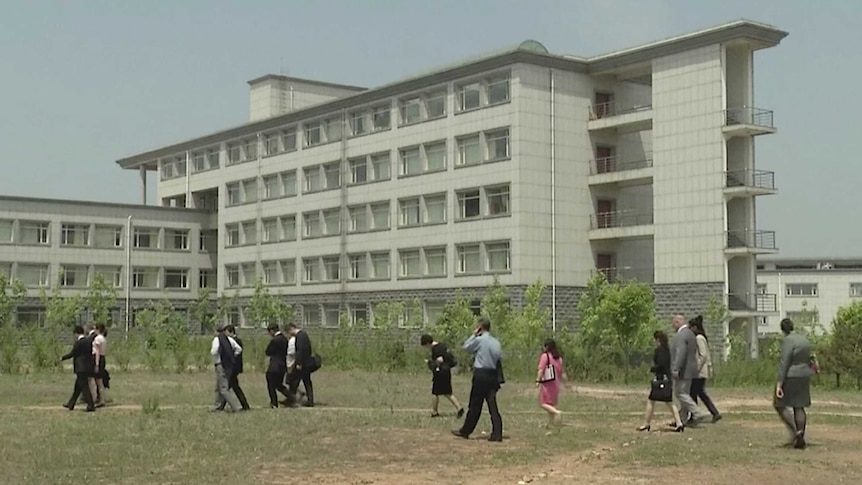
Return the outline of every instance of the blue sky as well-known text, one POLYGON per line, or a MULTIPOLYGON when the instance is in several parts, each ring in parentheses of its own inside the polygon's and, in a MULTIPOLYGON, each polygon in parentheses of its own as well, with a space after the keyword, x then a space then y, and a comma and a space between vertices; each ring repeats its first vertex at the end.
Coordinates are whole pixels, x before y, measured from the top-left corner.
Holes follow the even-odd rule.
POLYGON ((782 256, 862 256, 862 226, 859 222, 862 139, 862 99, 856 90, 862 76, 862 1, 837 0, 814 2, 798 0, 723 0, 719 2, 664 0, 479 0, 273 1, 186 0, 173 2, 113 0, 51 1, 5 1, 0 22, 0 183, 1 194, 138 203, 141 193, 137 173, 120 169, 112 162, 121 157, 247 121, 247 80, 270 72, 370 87, 532 38, 556 53, 594 55, 743 18, 767 22, 791 33, 779 47, 758 53, 755 61, 756 105, 774 110, 779 133, 757 139, 757 167, 775 171, 779 195, 758 199, 759 228, 776 230, 782 256))

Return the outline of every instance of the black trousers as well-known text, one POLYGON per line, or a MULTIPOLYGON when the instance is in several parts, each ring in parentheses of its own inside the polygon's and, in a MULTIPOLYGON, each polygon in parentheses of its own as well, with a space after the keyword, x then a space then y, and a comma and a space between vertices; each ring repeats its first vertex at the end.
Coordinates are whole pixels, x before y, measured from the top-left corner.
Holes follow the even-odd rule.
POLYGON ((277 407, 278 403, 276 391, 282 394, 290 401, 292 401, 292 396, 284 384, 285 376, 285 371, 268 371, 266 374, 267 387, 270 403, 273 407, 277 407))
POLYGON ((298 390, 300 382, 302 383, 305 389, 308 404, 313 405, 314 401, 313 384, 311 379, 311 375, 309 372, 302 370, 294 370, 289 379, 289 392, 295 396, 298 390))
POLYGON ((238 374, 233 374, 229 379, 228 386, 229 384, 229 389, 232 389, 237 397, 241 405, 242 409, 250 409, 250 407, 246 397, 242 389, 239 384, 238 379, 238 374))
POLYGON ((475 430, 482 412, 483 405, 487 403, 492 426, 490 440, 502 440, 502 432, 503 426, 496 399, 497 392, 500 387, 496 370, 480 369, 474 369, 468 409, 464 423, 460 431, 463 436, 468 436, 475 430))
POLYGON ((73 409, 78 400, 79 396, 83 395, 83 398, 88 410, 95 409, 94 397, 91 395, 89 384, 90 373, 76 373, 76 378, 73 392, 67 404, 68 409, 73 409))
POLYGON ((697 378, 692 380, 690 395, 696 404, 700 398, 704 404, 712 415, 715 416, 719 414, 719 412, 705 390, 706 380, 705 378, 697 378))

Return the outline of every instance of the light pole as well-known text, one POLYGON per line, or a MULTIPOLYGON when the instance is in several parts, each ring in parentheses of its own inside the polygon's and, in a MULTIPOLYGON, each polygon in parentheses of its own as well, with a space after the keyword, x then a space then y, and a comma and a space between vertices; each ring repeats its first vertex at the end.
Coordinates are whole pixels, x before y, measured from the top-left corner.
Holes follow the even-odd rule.
POLYGON ((131 306, 130 302, 131 298, 131 291, 132 273, 131 262, 132 240, 132 216, 130 215, 127 220, 126 235, 126 271, 125 294, 125 334, 124 339, 127 341, 130 327, 131 313, 131 306))

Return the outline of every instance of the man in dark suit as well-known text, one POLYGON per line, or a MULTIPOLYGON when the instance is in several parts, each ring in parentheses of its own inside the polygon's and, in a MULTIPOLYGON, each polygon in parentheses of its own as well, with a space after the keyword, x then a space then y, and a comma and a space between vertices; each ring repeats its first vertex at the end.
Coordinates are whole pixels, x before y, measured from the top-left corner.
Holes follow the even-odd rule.
POLYGON ((690 426, 697 425, 701 418, 696 404, 690 394, 692 380, 698 377, 697 358, 697 346, 696 337, 682 315, 678 315, 673 318, 672 325, 676 331, 671 348, 671 368, 674 387, 674 393, 679 402, 680 416, 690 416, 689 421, 685 424, 690 426))
POLYGON ((300 381, 301 381, 305 389, 307 400, 303 405, 306 407, 314 407, 314 402, 313 385, 311 379, 311 374, 316 370, 315 366, 316 364, 311 342, 309 336, 303 329, 299 328, 291 322, 288 326, 288 331, 291 336, 295 338, 296 357, 295 370, 292 374, 290 393, 295 395, 300 381))
POLYGON ((92 351, 92 341, 85 336, 85 332, 82 326, 79 325, 74 327, 74 332, 76 339, 70 352, 62 356, 61 360, 73 359, 73 368, 76 378, 74 390, 69 401, 63 406, 72 411, 79 397, 82 393, 87 406, 86 411, 91 412, 95 411, 95 404, 88 382, 94 373, 95 368, 92 351))
MULTIPOLYGON (((239 401, 243 411, 249 411, 250 407, 246 397, 242 389, 239 384, 238 379, 239 374, 243 373, 243 354, 241 353, 235 356, 234 366, 231 374, 229 377, 229 389, 233 390, 239 401)), ((229 338, 234 340, 239 347, 243 347, 243 343, 236 333, 236 329, 234 325, 228 325, 226 328, 226 332, 229 338)))
POLYGON ((288 339, 279 329, 278 325, 274 323, 268 325, 267 331, 271 339, 264 353, 269 357, 269 363, 266 375, 267 388, 270 401, 270 408, 278 408, 277 391, 284 395, 286 399, 285 403, 289 405, 293 405, 293 396, 284 385, 285 376, 287 371, 286 361, 287 355, 288 339))

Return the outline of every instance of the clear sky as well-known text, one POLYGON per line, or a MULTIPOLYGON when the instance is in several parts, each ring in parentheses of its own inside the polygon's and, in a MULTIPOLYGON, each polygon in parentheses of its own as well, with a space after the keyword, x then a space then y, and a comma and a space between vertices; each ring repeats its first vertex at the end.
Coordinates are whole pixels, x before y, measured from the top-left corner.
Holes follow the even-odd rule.
POLYGON ((551 52, 590 56, 744 18, 769 23, 791 33, 780 46, 756 54, 756 106, 774 110, 779 133, 757 138, 757 168, 775 170, 779 195, 758 198, 758 224, 761 229, 775 229, 782 256, 862 256, 862 191, 862 100, 858 88, 862 74, 862 2, 855 0, 593 0, 349 0, 144 1, 118 0, 7 0, 0 17, 0 194, 139 203, 140 185, 137 172, 120 170, 114 159, 246 122, 248 114, 248 80, 270 72, 370 87, 533 38, 543 43, 551 52))

